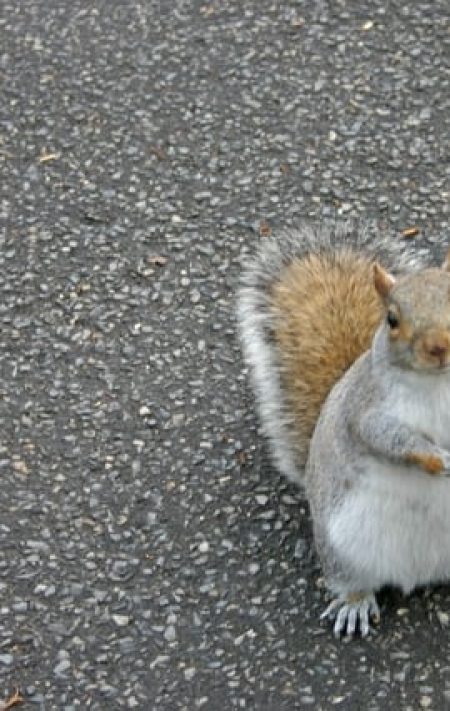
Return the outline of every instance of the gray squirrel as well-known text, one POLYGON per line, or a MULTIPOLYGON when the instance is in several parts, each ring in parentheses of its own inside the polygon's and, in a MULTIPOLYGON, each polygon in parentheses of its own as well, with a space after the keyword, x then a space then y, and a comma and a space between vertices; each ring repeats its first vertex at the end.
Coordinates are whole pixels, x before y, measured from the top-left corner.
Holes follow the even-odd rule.
POLYGON ((370 224, 335 223, 322 226, 305 225, 262 240, 256 255, 245 266, 238 295, 238 322, 245 360, 248 365, 264 434, 268 439, 275 464, 290 480, 304 487, 311 511, 315 544, 333 600, 321 616, 333 622, 335 636, 367 635, 380 614, 375 593, 385 585, 399 586, 406 595, 417 586, 450 580, 450 254, 441 267, 432 266, 429 253, 376 231, 370 224))

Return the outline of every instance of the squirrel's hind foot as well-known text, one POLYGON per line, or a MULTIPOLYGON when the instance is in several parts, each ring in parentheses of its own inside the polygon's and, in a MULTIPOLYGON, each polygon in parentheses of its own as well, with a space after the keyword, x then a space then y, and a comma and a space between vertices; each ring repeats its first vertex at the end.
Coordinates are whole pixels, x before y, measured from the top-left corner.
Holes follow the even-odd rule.
POLYGON ((332 601, 322 614, 320 619, 327 619, 334 622, 333 630, 335 638, 340 638, 342 635, 348 638, 352 638, 359 629, 361 637, 366 637, 371 630, 370 621, 378 622, 380 618, 380 611, 374 593, 352 593, 354 594, 342 595, 332 601))

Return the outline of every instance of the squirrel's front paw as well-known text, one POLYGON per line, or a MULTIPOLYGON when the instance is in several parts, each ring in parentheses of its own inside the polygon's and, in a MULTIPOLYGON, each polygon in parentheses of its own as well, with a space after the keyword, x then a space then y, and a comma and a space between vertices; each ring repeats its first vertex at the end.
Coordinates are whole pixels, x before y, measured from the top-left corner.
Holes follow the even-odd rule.
POLYGON ((421 467, 430 474, 436 475, 434 474, 440 475, 446 478, 450 478, 450 452, 447 450, 442 448, 438 448, 436 454, 437 455, 421 455, 421 467))
POLYGON ((440 448, 433 454, 418 452, 411 453, 407 458, 409 463, 419 467, 430 475, 439 475, 450 476, 450 452, 440 448))
POLYGON ((348 638, 352 638, 359 628, 361 636, 366 637, 369 633, 371 629, 370 624, 371 619, 378 623, 380 616, 380 611, 374 593, 352 593, 354 594, 342 595, 332 601, 322 614, 320 619, 328 619, 335 622, 333 629, 335 637, 340 638, 342 634, 348 638))

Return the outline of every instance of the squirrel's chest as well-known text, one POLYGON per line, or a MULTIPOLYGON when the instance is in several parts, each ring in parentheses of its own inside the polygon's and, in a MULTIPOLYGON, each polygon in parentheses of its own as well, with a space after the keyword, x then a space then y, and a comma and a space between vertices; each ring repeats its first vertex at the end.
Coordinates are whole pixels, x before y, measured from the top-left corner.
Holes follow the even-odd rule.
POLYGON ((443 447, 450 448, 450 379, 431 378, 417 386, 411 387, 400 384, 391 391, 388 398, 388 404, 389 412, 405 425, 430 437, 434 442, 443 447))

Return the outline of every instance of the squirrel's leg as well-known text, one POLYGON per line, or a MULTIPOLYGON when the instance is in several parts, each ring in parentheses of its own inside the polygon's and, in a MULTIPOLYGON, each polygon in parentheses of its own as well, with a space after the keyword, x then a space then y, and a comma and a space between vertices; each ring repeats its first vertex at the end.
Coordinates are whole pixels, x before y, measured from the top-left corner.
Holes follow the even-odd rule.
POLYGON ((333 629, 335 637, 340 638, 342 634, 351 639, 358 630, 363 638, 369 634, 371 628, 370 624, 371 620, 378 622, 380 618, 380 612, 374 592, 360 592, 356 593, 342 594, 333 600, 322 614, 320 619, 327 619, 335 623, 333 629))
POLYGON ((430 474, 450 474, 450 453, 435 444, 422 434, 413 430, 394 417, 387 415, 384 411, 372 409, 366 412, 359 420, 352 425, 354 429, 364 443, 368 446, 371 451, 395 462, 415 465, 430 474))

